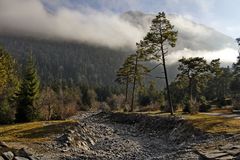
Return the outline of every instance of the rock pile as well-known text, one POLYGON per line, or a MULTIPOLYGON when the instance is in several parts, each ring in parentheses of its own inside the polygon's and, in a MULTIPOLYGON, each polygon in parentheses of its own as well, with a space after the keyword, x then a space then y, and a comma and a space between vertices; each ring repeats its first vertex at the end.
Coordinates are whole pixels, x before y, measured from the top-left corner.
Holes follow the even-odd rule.
POLYGON ((4 142, 0 142, 0 160, 39 160, 35 157, 25 149, 23 148, 18 150, 10 147, 4 142))
POLYGON ((90 132, 86 125, 84 123, 80 123, 75 129, 69 130, 65 133, 59 137, 58 136, 57 140, 62 146, 60 147, 76 147, 84 151, 89 151, 92 145, 93 146, 95 144, 94 135, 91 134, 94 132, 90 132))

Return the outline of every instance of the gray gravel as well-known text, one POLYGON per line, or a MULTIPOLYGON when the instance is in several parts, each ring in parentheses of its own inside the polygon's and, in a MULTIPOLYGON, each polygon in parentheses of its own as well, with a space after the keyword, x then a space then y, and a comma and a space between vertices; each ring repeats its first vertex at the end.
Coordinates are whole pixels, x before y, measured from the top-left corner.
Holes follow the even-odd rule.
POLYGON ((80 122, 75 127, 58 136, 53 144, 46 144, 46 148, 54 151, 38 156, 41 160, 49 159, 56 160, 60 159, 65 160, 79 160, 83 159, 92 160, 98 159, 101 160, 130 160, 134 159, 143 160, 154 160, 169 159, 184 160, 188 159, 190 160, 199 159, 197 152, 198 148, 210 147, 215 148, 230 142, 231 143, 239 143, 240 138, 227 135, 214 135, 206 134, 192 128, 182 120, 178 118, 175 120, 168 120, 168 116, 163 119, 143 117, 129 115, 127 117, 111 113, 87 113, 72 117, 80 122))

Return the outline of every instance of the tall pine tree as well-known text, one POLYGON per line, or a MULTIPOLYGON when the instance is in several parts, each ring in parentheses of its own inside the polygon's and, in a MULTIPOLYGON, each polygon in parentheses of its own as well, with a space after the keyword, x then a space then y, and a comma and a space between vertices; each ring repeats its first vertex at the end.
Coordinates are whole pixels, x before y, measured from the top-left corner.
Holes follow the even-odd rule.
POLYGON ((39 118, 39 113, 38 109, 36 105, 37 99, 39 98, 40 86, 40 81, 38 77, 37 72, 34 61, 33 60, 32 54, 28 57, 26 65, 23 70, 23 78, 19 93, 18 94, 18 100, 16 114, 16 122, 28 122, 33 121, 39 118))
POLYGON ((169 86, 167 70, 166 65, 166 55, 167 57, 169 47, 175 47, 177 39, 177 31, 174 30, 174 27, 166 17, 165 13, 164 12, 160 12, 152 21, 152 26, 151 24, 150 30, 147 35, 144 39, 140 44, 143 49, 148 56, 150 60, 158 61, 163 66, 165 78, 167 92, 167 96, 169 105, 169 107, 171 110, 171 115, 173 115, 173 108, 172 103, 170 90, 169 86))

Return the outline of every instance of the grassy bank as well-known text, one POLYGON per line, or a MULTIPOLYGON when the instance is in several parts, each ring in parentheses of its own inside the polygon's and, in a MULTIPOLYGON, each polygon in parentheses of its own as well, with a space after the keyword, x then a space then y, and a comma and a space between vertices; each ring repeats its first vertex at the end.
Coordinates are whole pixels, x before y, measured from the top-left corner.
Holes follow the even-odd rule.
POLYGON ((26 123, 21 124, 5 125, 0 125, 0 141, 13 142, 41 142, 48 141, 57 134, 61 133, 66 129, 73 126, 77 122, 70 120, 66 120, 62 121, 45 121, 26 123))
POLYGON ((195 114, 197 115, 192 115, 186 116, 186 119, 191 122, 194 126, 195 127, 200 129, 205 132, 214 133, 234 134, 240 134, 240 119, 228 118, 219 116, 215 116, 200 114, 195 114))

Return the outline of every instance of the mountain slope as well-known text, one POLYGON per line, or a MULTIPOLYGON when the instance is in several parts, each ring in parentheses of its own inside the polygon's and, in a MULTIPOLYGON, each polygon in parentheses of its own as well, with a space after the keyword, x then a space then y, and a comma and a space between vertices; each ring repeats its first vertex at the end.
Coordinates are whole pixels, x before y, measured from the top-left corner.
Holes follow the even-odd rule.
MULTIPOLYGON (((3 45, 18 61, 21 65, 23 63, 26 56, 31 49, 36 58, 39 73, 43 84, 49 84, 59 82, 59 79, 63 79, 65 83, 71 84, 88 83, 91 85, 113 85, 116 71, 120 67, 127 55, 135 52, 131 47, 127 48, 123 46, 124 49, 119 48, 110 48, 106 46, 98 45, 90 42, 86 43, 59 39, 46 37, 37 37, 34 35, 28 37, 24 36, 14 36, 14 33, 5 33, 0 29, 0 45, 3 45)), ((216 52, 216 56, 222 56, 217 53, 225 53, 220 51, 230 47, 230 51, 235 52, 234 40, 232 38, 205 26, 193 22, 180 16, 172 15, 168 15, 169 18, 175 26, 179 33, 176 49, 170 51, 171 55, 167 57, 169 62, 171 62, 169 68, 170 79, 174 79, 176 72, 176 61, 183 56, 204 56, 204 54, 210 55, 216 52)), ((120 15, 120 19, 129 25, 136 28, 140 31, 146 33, 148 31, 153 15, 146 14, 139 12, 134 12, 130 11, 120 15)), ((161 73, 160 69, 153 74, 161 73)), ((163 86, 164 82, 159 85, 163 86)))
POLYGON ((71 83, 76 84, 83 83, 93 85, 111 85, 114 83, 115 75, 117 69, 123 62, 127 54, 126 51, 114 50, 104 47, 99 47, 82 43, 83 44, 72 42, 56 41, 39 39, 26 37, 8 36, 0 36, 0 45, 3 45, 17 60, 21 64, 23 64, 26 57, 32 50, 32 52, 36 60, 39 73, 43 84, 50 84, 57 81, 62 78, 66 83, 71 84, 71 83))

